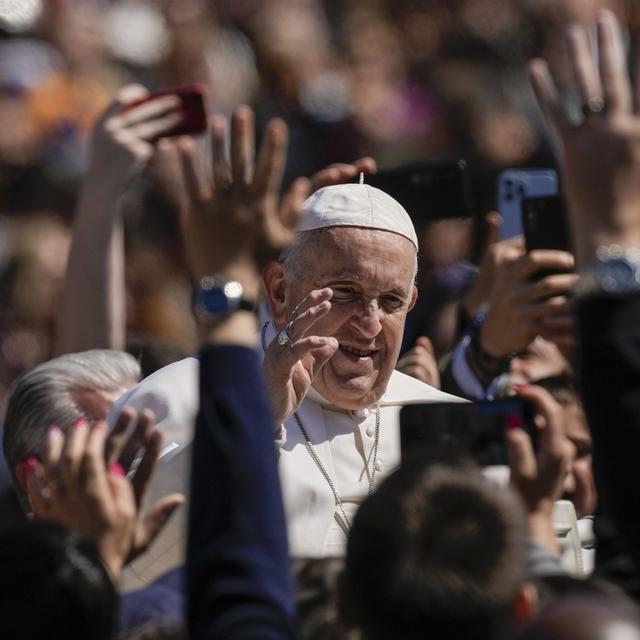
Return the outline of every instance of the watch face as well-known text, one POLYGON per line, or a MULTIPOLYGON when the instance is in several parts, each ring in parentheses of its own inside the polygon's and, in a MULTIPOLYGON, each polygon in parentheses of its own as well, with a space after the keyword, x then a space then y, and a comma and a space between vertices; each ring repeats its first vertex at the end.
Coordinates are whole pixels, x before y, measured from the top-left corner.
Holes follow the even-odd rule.
POLYGON ((211 315, 219 315, 227 313, 231 310, 230 300, 225 293, 224 288, 220 287, 216 287, 210 289, 200 290, 198 296, 198 303, 202 310, 211 315))
POLYGON ((602 288, 606 291, 613 293, 620 293, 628 291, 638 290, 639 284, 636 275, 636 267, 624 258, 608 259, 600 263, 598 270, 598 279, 602 288))

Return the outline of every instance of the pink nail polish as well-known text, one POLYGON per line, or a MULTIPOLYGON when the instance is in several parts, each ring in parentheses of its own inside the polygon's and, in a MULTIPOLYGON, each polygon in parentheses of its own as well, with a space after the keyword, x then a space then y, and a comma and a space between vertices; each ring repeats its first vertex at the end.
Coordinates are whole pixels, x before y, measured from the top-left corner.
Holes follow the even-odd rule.
POLYGON ((124 477, 125 476, 125 472, 122 466, 117 462, 113 462, 109 463, 108 468, 109 472, 115 475, 120 477, 124 477))
POLYGON ((513 389, 517 391, 529 388, 531 385, 527 383, 522 383, 518 384, 514 384, 513 386, 513 389))
POLYGON ((81 418, 80 418, 74 423, 73 427, 75 428, 79 428, 86 427, 88 423, 87 419, 83 417, 81 418))
POLYGON ((36 470, 39 464, 38 460, 34 456, 30 456, 24 461, 24 465, 26 468, 28 472, 32 472, 36 470))
POLYGON ((51 425, 53 426, 50 426, 47 433, 49 438, 59 437, 57 436, 61 435, 61 431, 59 427, 55 425, 51 425))
POLYGON ((520 418, 515 415, 507 415, 505 425, 508 430, 520 428, 522 424, 520 418))

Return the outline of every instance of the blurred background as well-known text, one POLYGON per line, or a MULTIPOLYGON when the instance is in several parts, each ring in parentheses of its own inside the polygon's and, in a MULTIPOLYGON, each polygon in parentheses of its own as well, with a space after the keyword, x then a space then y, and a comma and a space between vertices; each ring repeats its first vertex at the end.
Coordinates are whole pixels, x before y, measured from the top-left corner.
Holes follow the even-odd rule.
MULTIPOLYGON (((292 130, 286 182, 329 164, 371 154, 383 169, 426 160, 465 158, 471 171, 475 218, 434 223, 421 229, 423 309, 412 322, 414 333, 432 335, 439 355, 451 345, 446 323, 430 327, 432 307, 445 305, 466 282, 465 270, 455 265, 474 265, 481 240, 483 215, 494 206, 496 177, 503 168, 524 166, 553 167, 552 153, 527 81, 526 64, 531 57, 545 55, 561 87, 568 76, 562 32, 568 22, 593 23, 596 10, 608 6, 634 34, 640 14, 637 2, 628 0, 113 0, 0 0, 0 341, 0 406, 11 383, 19 374, 51 356, 55 306, 64 272, 76 196, 87 160, 87 137, 95 118, 123 84, 136 81, 153 90, 197 82, 207 85, 209 111, 229 114, 238 103, 253 105, 260 129, 272 115, 284 118, 292 130)), ((168 192, 158 187, 151 167, 127 195, 126 209, 128 342, 133 353, 144 353, 146 371, 190 353, 196 346, 190 310, 190 290, 179 241, 177 208, 168 192)))

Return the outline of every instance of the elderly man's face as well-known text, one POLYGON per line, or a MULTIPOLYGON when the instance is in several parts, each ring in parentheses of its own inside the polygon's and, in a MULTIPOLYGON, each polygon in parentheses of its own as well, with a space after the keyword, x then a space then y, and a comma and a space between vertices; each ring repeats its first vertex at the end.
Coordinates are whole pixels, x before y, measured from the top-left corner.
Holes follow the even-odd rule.
POLYGON ((307 335, 334 336, 341 347, 321 370, 313 385, 315 389, 334 405, 347 409, 357 409, 370 406, 382 396, 398 358, 406 315, 415 302, 416 290, 414 285, 416 254, 414 246, 408 239, 392 232, 351 227, 336 227, 323 230, 297 255, 289 273, 285 270, 283 288, 283 312, 275 321, 280 325, 292 318, 297 304, 314 289, 332 288, 331 311, 314 325, 307 335))

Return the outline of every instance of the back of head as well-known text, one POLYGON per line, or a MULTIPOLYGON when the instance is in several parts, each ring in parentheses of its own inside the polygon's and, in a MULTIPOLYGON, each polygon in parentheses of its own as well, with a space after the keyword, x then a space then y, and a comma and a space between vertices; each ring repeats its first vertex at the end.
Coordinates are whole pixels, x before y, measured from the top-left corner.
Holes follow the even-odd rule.
POLYGON ((3 430, 3 447, 8 466, 15 478, 15 465, 29 456, 39 456, 43 453, 48 428, 54 424, 66 432, 80 417, 86 417, 79 400, 82 396, 96 391, 109 392, 134 384, 139 378, 140 368, 134 357, 127 353, 113 350, 92 350, 83 352, 67 354, 42 363, 19 378, 10 392, 3 430))
POLYGON ((0 531, 0 635, 4 638, 19 638, 23 640, 40 640, 44 638, 63 638, 67 640, 99 640, 112 637, 117 625, 118 596, 94 546, 77 535, 54 523, 35 521, 5 526, 0 531))
POLYGON ((511 493, 488 484, 475 469, 453 468, 436 465, 429 467, 415 464, 401 467, 382 484, 376 493, 365 501, 356 516, 349 539, 344 583, 347 604, 353 623, 362 629, 366 638, 407 638, 424 636, 471 639, 494 638, 511 625, 514 606, 525 577, 525 525, 521 505, 511 493))

